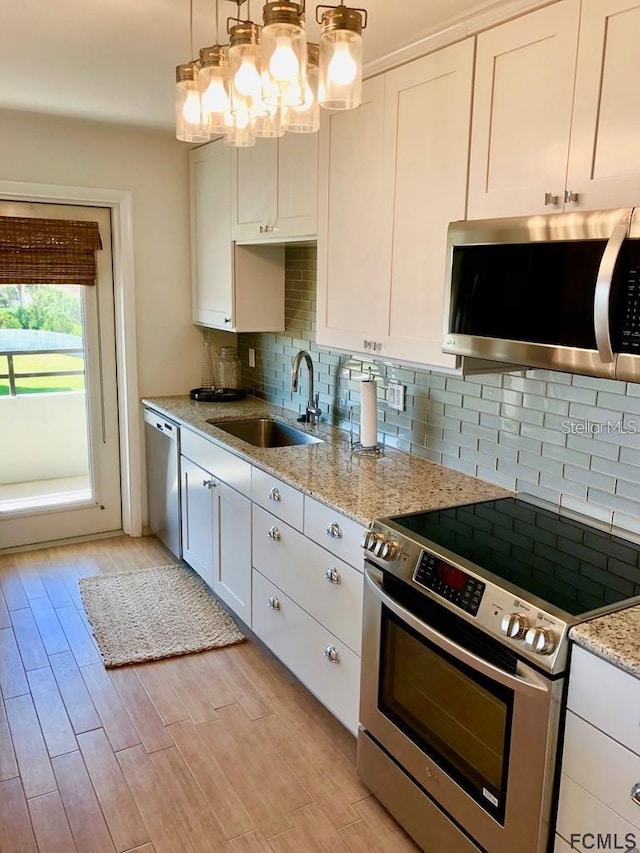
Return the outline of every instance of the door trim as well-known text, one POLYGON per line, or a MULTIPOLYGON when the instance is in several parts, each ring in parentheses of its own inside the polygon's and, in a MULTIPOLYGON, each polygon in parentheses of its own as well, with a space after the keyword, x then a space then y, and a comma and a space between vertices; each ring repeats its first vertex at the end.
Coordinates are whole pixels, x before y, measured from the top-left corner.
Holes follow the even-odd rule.
POLYGON ((115 311, 116 354, 121 474, 122 522, 123 531, 132 536, 141 536, 143 531, 142 518, 142 436, 137 375, 137 350, 135 312, 135 289, 132 208, 132 191, 0 180, 0 198, 8 200, 104 207, 111 209, 113 274, 115 311))

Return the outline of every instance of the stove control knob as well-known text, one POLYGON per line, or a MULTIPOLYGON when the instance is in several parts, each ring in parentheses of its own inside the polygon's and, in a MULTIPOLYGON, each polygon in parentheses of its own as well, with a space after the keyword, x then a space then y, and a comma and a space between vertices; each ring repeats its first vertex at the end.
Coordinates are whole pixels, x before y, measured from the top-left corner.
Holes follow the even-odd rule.
POLYGON ((545 655, 552 653, 556 646, 556 639, 552 631, 546 628, 534 627, 528 629, 525 636, 525 648, 539 654, 545 655))
POLYGON ((501 622, 501 630, 502 634, 512 639, 518 640, 523 639, 529 627, 527 615, 519 613, 512 613, 504 616, 501 622))
POLYGON ((382 559, 386 561, 390 561, 394 560, 398 552, 398 543, 391 540, 384 540, 381 546, 379 555, 382 559))
POLYGON ((384 541, 384 537, 379 533, 371 531, 366 531, 363 538, 362 543, 362 547, 370 552, 374 552, 377 544, 384 541))

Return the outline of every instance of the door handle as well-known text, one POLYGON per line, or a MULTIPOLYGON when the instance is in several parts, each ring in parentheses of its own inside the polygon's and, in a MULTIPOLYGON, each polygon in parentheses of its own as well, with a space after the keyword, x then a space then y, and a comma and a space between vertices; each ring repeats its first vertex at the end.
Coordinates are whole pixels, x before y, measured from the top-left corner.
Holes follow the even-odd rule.
POLYGON ((614 359, 611 341, 609 316, 610 294, 615 266, 623 244, 627 236, 629 223, 626 216, 625 221, 616 225, 606 245, 598 271, 594 299, 594 326, 597 347, 601 363, 611 363, 614 359))

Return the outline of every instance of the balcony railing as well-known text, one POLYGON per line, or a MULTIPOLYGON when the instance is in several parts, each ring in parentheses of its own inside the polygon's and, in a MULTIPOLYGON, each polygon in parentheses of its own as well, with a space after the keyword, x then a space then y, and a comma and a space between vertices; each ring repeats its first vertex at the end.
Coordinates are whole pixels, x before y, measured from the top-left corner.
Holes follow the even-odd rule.
MULTIPOLYGON (((22 358, 26 356, 65 355, 83 356, 83 348, 67 348, 20 350, 0 350, 0 366, 2 362, 2 358, 6 356, 7 364, 7 373, 0 373, 0 387, 4 380, 8 380, 8 395, 14 397, 20 395, 20 380, 36 378, 44 378, 70 376, 84 376, 84 367, 78 370, 16 371, 13 358, 22 358)), ((37 389, 41 393, 50 393, 47 388, 37 389)), ((33 391, 25 391, 25 393, 33 393, 33 391)))

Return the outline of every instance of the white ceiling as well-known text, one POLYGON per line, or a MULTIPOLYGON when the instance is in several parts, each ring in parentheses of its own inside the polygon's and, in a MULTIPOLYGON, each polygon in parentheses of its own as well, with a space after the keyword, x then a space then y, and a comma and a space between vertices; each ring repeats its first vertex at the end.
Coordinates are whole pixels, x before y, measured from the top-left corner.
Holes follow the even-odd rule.
MULTIPOLYGON (((18 0, 5 4, 0 31, 0 108, 13 109, 169 129, 173 126, 173 98, 175 65, 189 60, 189 0, 54 0, 18 0)), ((480 8, 496 4, 476 0, 358 0, 349 5, 363 5, 369 13, 369 24, 364 33, 365 63, 372 62, 397 49, 409 45, 480 8)), ((196 50, 215 41, 215 0, 194 0, 194 42, 196 50)), ((315 19, 315 4, 307 3, 307 37, 317 42, 319 34, 315 19)), ((235 13, 236 5, 228 0, 220 0, 220 22, 235 13)), ((252 19, 259 20, 261 2, 253 0, 251 7, 252 19)))

